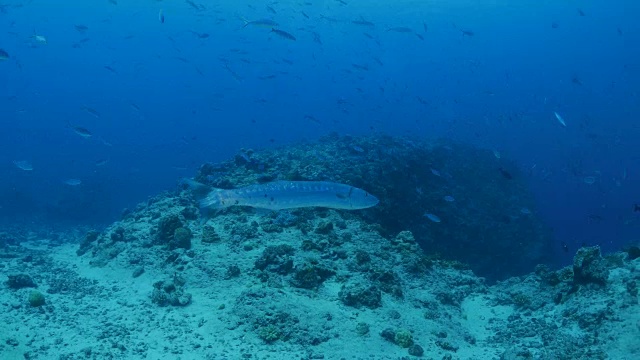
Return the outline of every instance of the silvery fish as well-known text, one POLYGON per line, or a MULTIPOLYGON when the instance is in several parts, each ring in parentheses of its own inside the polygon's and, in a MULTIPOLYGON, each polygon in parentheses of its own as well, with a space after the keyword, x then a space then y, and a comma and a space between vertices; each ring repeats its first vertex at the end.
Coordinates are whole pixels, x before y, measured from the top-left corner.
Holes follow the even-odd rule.
POLYGON ((33 170, 33 166, 32 165, 29 161, 25 160, 16 160, 12 162, 14 163, 14 165, 18 168, 25 171, 31 171, 33 170))
POLYGON ((247 206, 260 209, 277 210, 310 207, 322 207, 336 209, 355 210, 368 208, 376 205, 380 202, 376 197, 364 190, 345 184, 317 181, 276 181, 268 183, 227 190, 217 189, 210 192, 200 203, 201 208, 214 209, 221 209, 232 206, 247 206))
POLYGON ((81 184, 82 182, 82 181, 78 179, 70 178, 71 179, 64 180, 63 183, 70 186, 77 186, 81 184))
POLYGON ((243 18, 244 24, 243 28, 249 26, 255 26, 271 28, 279 26, 280 25, 276 22, 272 20, 268 19, 262 19, 251 21, 244 19, 243 18))

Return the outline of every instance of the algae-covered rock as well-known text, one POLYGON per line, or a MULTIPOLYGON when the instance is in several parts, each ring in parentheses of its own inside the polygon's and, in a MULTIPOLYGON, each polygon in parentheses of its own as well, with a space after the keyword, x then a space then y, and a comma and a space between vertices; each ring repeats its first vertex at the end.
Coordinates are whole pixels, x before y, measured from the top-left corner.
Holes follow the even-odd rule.
POLYGON ((225 277, 223 278, 228 279, 235 278, 241 275, 241 271, 239 267, 236 265, 231 265, 229 266, 228 266, 226 271, 225 273, 225 277))
POLYGON ((81 243, 79 248, 76 252, 77 255, 80 256, 84 255, 90 248, 92 243, 95 242, 98 238, 100 233, 98 231, 92 230, 86 233, 84 238, 81 243))
POLYGON ((584 285, 592 283, 599 285, 605 285, 609 274, 609 269, 607 268, 606 261, 602 258, 599 246, 594 247, 580 248, 574 258, 573 268, 574 276, 574 284, 579 285, 584 285))
POLYGON ((169 246, 170 249, 181 248, 186 249, 190 249, 191 245, 192 233, 190 229, 184 227, 180 227, 175 230, 174 235, 172 241, 170 241, 169 246))
POLYGON ((310 289, 316 289, 327 279, 335 274, 335 272, 329 269, 325 268, 321 266, 309 264, 306 264, 302 266, 297 266, 294 272, 291 282, 292 285, 299 288, 310 289))
POLYGON ((220 236, 216 232, 214 227, 209 225, 205 225, 202 232, 201 242, 204 243, 209 244, 213 243, 218 242, 221 240, 220 236))
POLYGON ((373 284, 361 282, 355 282, 353 283, 343 285, 339 293, 339 298, 345 305, 355 307, 367 307, 372 309, 380 307, 382 305, 381 300, 381 292, 380 288, 373 284))
POLYGON ((269 344, 274 342, 280 339, 282 335, 282 333, 278 327, 274 325, 268 325, 263 327, 262 327, 257 330, 258 337, 264 341, 264 342, 269 344))
POLYGON ((28 300, 31 307, 39 307, 45 304, 45 299, 44 295, 40 292, 36 290, 34 290, 30 292, 28 300))
POLYGON ((176 230, 184 226, 178 215, 168 215, 163 217, 159 219, 157 230, 155 242, 157 244, 162 244, 160 245, 168 244, 173 238, 176 230))
POLYGON ((315 230, 315 233, 319 234, 326 235, 332 232, 334 228, 334 226, 332 222, 326 221, 321 221, 317 226, 315 230))
POLYGON ((401 347, 405 348, 409 348, 410 346, 414 344, 412 333, 407 330, 401 329, 396 332, 394 336, 394 343, 401 347))

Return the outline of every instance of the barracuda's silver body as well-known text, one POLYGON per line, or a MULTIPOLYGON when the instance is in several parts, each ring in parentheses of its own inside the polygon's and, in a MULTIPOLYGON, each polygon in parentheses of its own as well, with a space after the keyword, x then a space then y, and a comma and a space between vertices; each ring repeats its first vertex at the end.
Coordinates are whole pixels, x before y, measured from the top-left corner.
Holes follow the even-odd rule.
POLYGON ((247 206, 264 209, 275 210, 309 207, 321 207, 339 209, 354 210, 368 208, 376 205, 379 201, 376 197, 361 189, 349 185, 329 182, 299 181, 277 181, 269 183, 248 186, 242 188, 227 190, 216 189, 212 191, 199 203, 202 208, 219 209, 231 206, 247 206))

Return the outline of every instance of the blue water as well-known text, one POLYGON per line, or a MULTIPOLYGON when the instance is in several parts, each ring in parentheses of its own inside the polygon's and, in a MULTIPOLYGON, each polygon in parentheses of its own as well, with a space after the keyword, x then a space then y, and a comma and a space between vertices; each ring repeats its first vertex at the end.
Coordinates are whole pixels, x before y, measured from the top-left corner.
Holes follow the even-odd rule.
POLYGON ((502 157, 516 159, 538 199, 540 216, 554 229, 559 259, 570 259, 578 246, 599 244, 608 252, 639 239, 640 213, 633 211, 633 203, 640 203, 640 135, 638 86, 640 78, 640 4, 636 1, 354 1, 238 1, 190 3, 182 1, 80 1, 68 2, 2 0, 0 4, 0 47, 11 56, 0 64, 0 170, 0 213, 6 221, 48 221, 58 224, 106 224, 118 218, 122 210, 175 185, 180 177, 192 176, 202 162, 226 160, 241 148, 262 148, 315 139, 332 131, 354 135, 377 133, 435 138, 446 137, 498 151, 502 157), (285 39, 265 27, 245 26, 243 20, 271 19, 297 40, 285 39), (25 172, 14 165, 14 160, 29 160, 34 170, 25 172), (94 136, 82 138, 72 127, 88 129, 94 136), (565 119, 566 128, 555 119, 554 110, 565 119), (395 27, 409 27, 411 32, 388 31, 395 27), (75 187, 65 183, 70 178, 83 182, 75 187), (375 26, 354 24, 354 20, 367 20, 375 26), (46 44, 37 41, 34 35, 46 37, 46 44), (594 176, 594 184, 584 183, 587 176, 594 176))

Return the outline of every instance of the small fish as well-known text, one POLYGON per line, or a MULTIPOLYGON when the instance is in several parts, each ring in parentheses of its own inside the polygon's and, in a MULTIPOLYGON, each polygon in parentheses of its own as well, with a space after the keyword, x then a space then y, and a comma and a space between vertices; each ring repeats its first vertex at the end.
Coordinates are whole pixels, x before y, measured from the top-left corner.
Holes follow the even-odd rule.
POLYGON ((411 33, 415 32, 410 28, 406 27, 392 27, 388 29, 387 28, 387 32, 391 32, 406 33, 411 33))
POLYGON ((640 212, 640 204, 634 204, 633 212, 640 212))
POLYGON ((417 33, 415 33, 416 37, 417 37, 421 40, 424 40, 424 37, 421 35, 417 33))
POLYGON ((101 117, 100 113, 96 110, 90 107, 84 106, 82 106, 82 110, 86 111, 88 113, 93 116, 97 118, 99 118, 101 117))
POLYGON ((310 18, 308 14, 307 14, 303 11, 301 11, 301 14, 307 19, 309 19, 310 18))
POLYGON ((201 33, 191 30, 190 31, 191 33, 197 37, 201 39, 205 39, 210 37, 210 34, 206 33, 201 33))
POLYGON ((296 38, 291 34, 285 31, 274 28, 270 31, 281 37, 289 40, 296 41, 296 38))
POLYGON ((577 9, 578 15, 583 17, 586 16, 586 15, 583 10, 579 9, 577 9))
POLYGON ((564 242, 563 241, 561 245, 564 252, 567 253, 569 252, 569 248, 567 244, 564 242))
POLYGON ((102 138, 99 138, 100 142, 104 145, 110 147, 114 146, 113 145, 113 144, 109 142, 102 138))
POLYGON ((36 43, 45 45, 46 43, 47 45, 47 40, 44 36, 35 34, 32 36, 31 37, 36 43))
POLYGON ((375 27, 375 24, 369 21, 368 21, 361 17, 359 20, 352 20, 351 23, 357 25, 365 26, 370 27, 375 27))
POLYGON ((494 157, 498 159, 502 158, 501 157, 501 153, 498 150, 494 149, 493 152, 494 157))
POLYGON ((0 49, 0 61, 4 61, 9 59, 10 57, 7 51, 0 49))
POLYGON ((163 24, 165 22, 165 18, 164 13, 162 9, 160 9, 159 12, 158 16, 159 22, 163 24))
POLYGON ((522 207, 520 210, 520 213, 524 215, 530 215, 532 214, 531 210, 526 207, 522 207))
POLYGON ((559 25, 558 23, 554 21, 551 25, 552 29, 556 29, 560 26, 559 25))
POLYGON ((501 174, 504 178, 509 180, 513 179, 513 177, 508 171, 501 167, 499 170, 501 174))
POLYGON ((436 176, 441 177, 441 173, 437 170, 432 168, 430 168, 431 173, 436 176))
POLYGON ((250 26, 265 27, 273 29, 274 28, 279 26, 280 25, 276 22, 272 20, 268 19, 260 19, 252 21, 245 20, 243 19, 244 23, 243 28, 250 26))
POLYGON ((583 182, 588 185, 591 185, 595 183, 596 181, 596 177, 592 176, 586 176, 583 178, 583 182))
POLYGON ((313 40, 315 42, 321 45, 322 45, 322 40, 321 42, 320 34, 319 34, 316 32, 312 32, 313 40))
POLYGON ((312 115, 306 115, 305 114, 304 119, 312 121, 319 124, 321 123, 320 120, 319 120, 312 115))
POLYGON ((352 66, 354 68, 360 70, 367 71, 369 70, 368 66, 364 65, 357 64, 353 63, 352 66))
POLYGON ((430 213, 424 213, 426 214, 422 215, 431 221, 435 223, 440 223, 441 221, 441 220, 437 215, 430 213))
POLYGON ((423 23, 423 29, 425 33, 428 31, 428 26, 424 21, 423 23))
POLYGON ((559 123, 564 127, 566 127, 566 124, 563 118, 556 112, 554 112, 554 114, 559 123))
POLYGON ((109 159, 100 159, 95 162, 95 166, 102 166, 106 165, 109 161, 109 159))
POLYGON ((76 30, 77 31, 81 33, 83 33, 87 31, 88 29, 88 27, 84 25, 74 25, 74 26, 76 30))
POLYGON ((601 215, 595 214, 589 214, 587 217, 587 222, 592 224, 593 223, 599 223, 603 221, 604 219, 601 215))
POLYGON ((455 202, 455 198, 453 196, 447 195, 442 198, 447 202, 455 202))
POLYGON ((32 165, 29 161, 25 160, 15 160, 17 161, 13 161, 14 165, 18 168, 25 171, 31 171, 33 170, 33 166, 32 165))
POLYGON ((459 30, 462 32, 463 37, 466 36, 471 37, 475 35, 475 33, 473 31, 469 30, 461 30, 463 29, 459 30))
POLYGON ((80 136, 85 138, 89 138, 93 136, 93 135, 88 129, 68 123, 68 125, 74 132, 80 136))
POLYGON ((70 186, 77 186, 81 184, 82 182, 82 181, 78 179, 70 178, 71 179, 64 180, 63 183, 70 186))
POLYGON ((188 0, 184 1, 194 9, 197 11, 202 11, 206 10, 206 7, 204 5, 196 3, 195 2, 190 0, 188 0))

